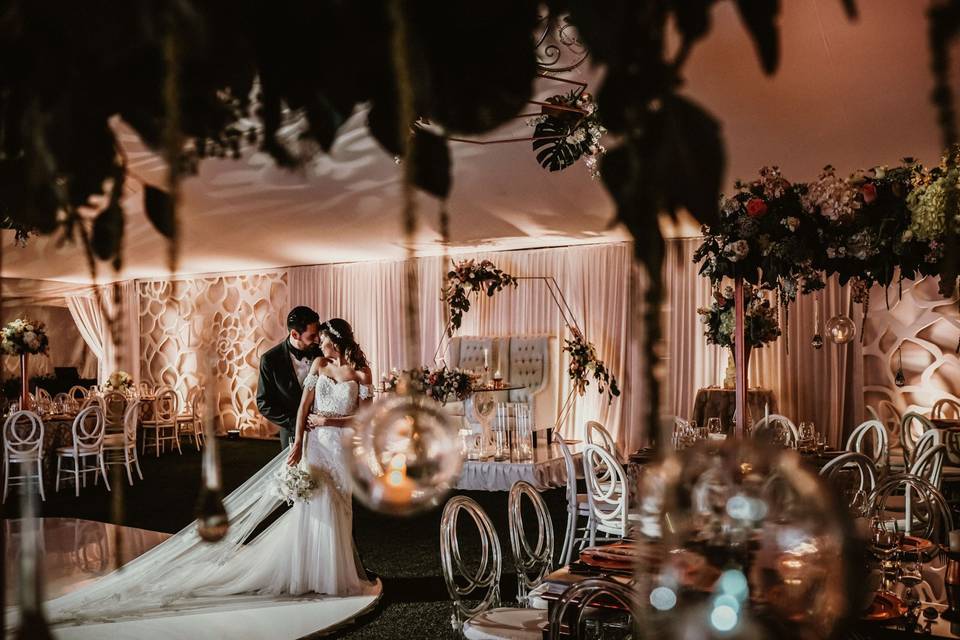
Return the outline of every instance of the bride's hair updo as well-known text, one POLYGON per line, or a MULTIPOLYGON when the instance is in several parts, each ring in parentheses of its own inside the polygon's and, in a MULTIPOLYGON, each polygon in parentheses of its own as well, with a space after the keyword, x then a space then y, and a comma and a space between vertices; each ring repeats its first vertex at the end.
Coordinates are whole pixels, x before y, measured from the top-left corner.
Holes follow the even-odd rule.
POLYGON ((327 336, 339 350, 345 361, 352 365, 355 369, 359 370, 368 367, 368 362, 366 356, 355 339, 351 325, 345 320, 338 318, 333 318, 320 325, 320 333, 327 336))

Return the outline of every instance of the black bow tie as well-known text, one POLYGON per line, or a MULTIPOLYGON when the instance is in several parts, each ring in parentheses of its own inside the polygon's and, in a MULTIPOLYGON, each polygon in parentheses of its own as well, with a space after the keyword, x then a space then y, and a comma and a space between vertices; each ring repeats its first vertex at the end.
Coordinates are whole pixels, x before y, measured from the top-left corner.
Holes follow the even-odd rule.
POLYGON ((288 346, 290 353, 295 359, 300 360, 312 358, 314 350, 311 346, 304 350, 299 349, 288 343, 288 346))

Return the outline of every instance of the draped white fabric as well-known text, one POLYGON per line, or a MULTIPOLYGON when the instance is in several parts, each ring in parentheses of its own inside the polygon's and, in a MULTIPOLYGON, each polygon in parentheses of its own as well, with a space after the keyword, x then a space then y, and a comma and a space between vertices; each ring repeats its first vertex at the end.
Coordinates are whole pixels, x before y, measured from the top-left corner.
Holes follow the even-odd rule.
MULTIPOLYGON (((819 299, 821 332, 827 319, 840 314, 849 315, 860 328, 862 314, 859 307, 852 304, 848 287, 840 287, 835 278, 817 295, 800 296, 790 307, 788 319, 781 316, 782 337, 772 345, 752 350, 749 377, 750 385, 766 387, 774 390, 780 412, 796 421, 812 421, 834 447, 842 445, 844 434, 863 420, 863 360, 860 340, 845 345, 836 345, 827 341, 819 351, 812 348, 810 341, 814 333, 815 307, 819 299)), ((693 253, 700 242, 700 238, 668 239, 665 272, 667 292, 667 317, 666 324, 668 385, 666 409, 674 415, 689 416, 697 389, 722 382, 728 350, 706 344, 696 308, 710 305, 710 281, 697 275, 698 266, 692 262, 693 253)))
POLYGON ((68 296, 67 300, 68 308, 83 339, 98 361, 97 374, 98 383, 102 383, 111 372, 111 362, 107 361, 108 356, 112 356, 112 346, 109 355, 107 350, 110 344, 109 331, 105 317, 96 299, 92 294, 68 296))
POLYGON ((84 341, 97 359, 97 379, 100 384, 115 370, 121 369, 130 374, 137 383, 140 378, 140 339, 138 294, 135 280, 102 287, 98 291, 75 295, 71 295, 66 298, 68 308, 84 341))
MULTIPOLYGON (((589 340, 597 346, 599 357, 609 365, 624 389, 624 395, 609 405, 592 382, 585 396, 576 400, 567 421, 566 435, 581 438, 586 420, 599 420, 614 433, 623 447, 634 448, 639 444, 639 422, 644 400, 639 352, 633 345, 635 337, 637 277, 633 269, 632 246, 626 243, 535 250, 459 255, 455 258, 489 259, 506 272, 519 276, 553 276, 589 340)), ((352 323, 359 342, 367 352, 376 379, 390 368, 432 363, 445 326, 440 293, 446 266, 439 257, 417 259, 420 361, 405 364, 404 263, 394 261, 294 267, 289 270, 290 305, 305 304, 316 309, 322 318, 343 317, 352 323)), ((561 358, 562 339, 569 337, 559 310, 544 282, 537 280, 521 280, 519 287, 475 300, 471 311, 465 315, 459 335, 507 336, 552 335, 550 383, 543 393, 554 399, 559 413, 570 389, 566 358, 561 358)))

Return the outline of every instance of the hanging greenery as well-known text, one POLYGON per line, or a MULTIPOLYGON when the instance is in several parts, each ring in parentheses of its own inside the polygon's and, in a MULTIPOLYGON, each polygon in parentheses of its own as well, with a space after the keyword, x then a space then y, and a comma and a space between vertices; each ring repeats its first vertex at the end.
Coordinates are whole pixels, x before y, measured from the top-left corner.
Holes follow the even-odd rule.
POLYGON ((573 384, 574 391, 583 397, 592 376, 597 385, 599 394, 607 393, 608 403, 621 394, 616 378, 609 370, 603 361, 598 358, 595 347, 592 343, 586 341, 580 332, 571 328, 573 336, 564 340, 563 351, 569 353, 570 359, 568 374, 573 384))
POLYGON ((543 108, 544 113, 530 121, 535 127, 532 145, 533 150, 537 152, 537 160, 542 167, 551 171, 558 171, 570 166, 583 156, 588 156, 591 160, 589 167, 595 177, 596 159, 606 150, 599 142, 606 130, 602 125, 598 116, 596 104, 590 94, 581 90, 553 96, 545 100, 549 103, 569 108, 552 109, 548 107, 543 108))
POLYGON ((488 260, 477 262, 471 259, 453 263, 453 269, 447 273, 447 282, 442 291, 442 300, 447 304, 450 311, 450 318, 447 330, 449 337, 461 327, 463 315, 471 309, 471 297, 478 297, 482 291, 489 297, 509 286, 517 287, 517 279, 501 270, 488 260))

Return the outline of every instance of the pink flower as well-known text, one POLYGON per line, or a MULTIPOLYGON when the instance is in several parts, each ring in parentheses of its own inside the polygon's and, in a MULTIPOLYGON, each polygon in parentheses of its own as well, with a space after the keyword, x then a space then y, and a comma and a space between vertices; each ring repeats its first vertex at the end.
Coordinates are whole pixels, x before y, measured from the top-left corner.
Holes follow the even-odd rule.
POLYGON ((763 215, 767 212, 767 204, 760 198, 750 198, 746 206, 748 216, 753 217, 759 217, 763 215))
POLYGON ((861 186, 860 190, 863 198, 864 203, 868 204, 876 200, 877 196, 877 190, 875 185, 871 182, 867 182, 861 186))

